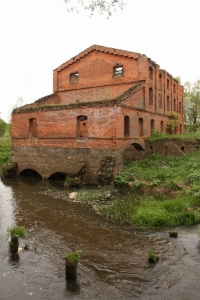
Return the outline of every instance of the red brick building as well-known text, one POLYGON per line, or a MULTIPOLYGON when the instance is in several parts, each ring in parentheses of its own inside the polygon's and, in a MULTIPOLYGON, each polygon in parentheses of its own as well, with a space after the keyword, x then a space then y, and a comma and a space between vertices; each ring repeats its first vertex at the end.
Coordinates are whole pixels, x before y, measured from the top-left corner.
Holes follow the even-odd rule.
POLYGON ((161 70, 157 64, 145 55, 137 53, 93 45, 54 70, 53 79, 53 94, 42 98, 33 103, 14 110, 12 116, 12 134, 13 160, 18 161, 19 173, 27 169, 32 169, 36 171, 42 176, 48 178, 53 174, 60 173, 74 175, 84 170, 82 174, 84 183, 95 183, 106 180, 123 170, 123 152, 129 145, 133 145, 139 150, 144 150, 144 138, 150 136, 152 131, 158 131, 167 132, 166 125, 172 118, 172 111, 179 114, 179 124, 174 131, 178 134, 183 132, 183 87, 166 70, 161 70))

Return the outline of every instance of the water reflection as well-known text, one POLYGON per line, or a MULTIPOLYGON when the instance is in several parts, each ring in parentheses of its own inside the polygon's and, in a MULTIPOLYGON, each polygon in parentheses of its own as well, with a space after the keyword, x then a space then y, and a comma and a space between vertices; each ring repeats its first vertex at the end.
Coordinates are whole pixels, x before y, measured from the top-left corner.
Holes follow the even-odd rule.
POLYGON ((4 276, 0 277, 0 294, 3 299, 27 299, 30 295, 32 299, 137 299, 183 299, 187 296, 193 300, 200 291, 198 283, 200 276, 200 265, 198 243, 198 238, 195 227, 186 229, 179 227, 179 239, 168 239, 168 228, 159 231, 137 230, 129 226, 108 222, 97 216, 89 207, 69 202, 68 193, 59 182, 43 181, 38 178, 24 178, 4 179, 0 183, 0 212, 2 244, 0 254, 1 258, 0 271, 4 276), (20 247, 26 243, 30 244, 30 251, 21 251, 19 261, 9 262, 7 241, 4 235, 8 226, 13 224, 24 226, 28 231, 28 237, 24 240, 20 239, 20 247), (82 250, 81 260, 78 269, 77 280, 70 282, 65 280, 63 254, 74 250, 82 250), (147 253, 149 249, 156 251, 160 258, 159 262, 152 268, 147 261, 147 253), (189 297, 189 293, 193 295, 193 299, 189 297))

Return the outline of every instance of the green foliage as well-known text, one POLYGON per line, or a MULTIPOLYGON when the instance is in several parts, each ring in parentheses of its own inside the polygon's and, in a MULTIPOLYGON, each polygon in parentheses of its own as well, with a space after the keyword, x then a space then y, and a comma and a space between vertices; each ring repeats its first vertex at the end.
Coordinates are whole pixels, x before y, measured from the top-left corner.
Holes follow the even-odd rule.
POLYGON ((119 187, 121 188, 122 187, 126 186, 128 182, 128 173, 126 172, 122 172, 120 173, 116 176, 115 176, 114 180, 114 184, 119 187))
POLYGON ((23 238, 25 237, 27 233, 25 228, 22 226, 14 226, 10 228, 8 228, 8 232, 10 233, 11 237, 15 236, 15 235, 20 237, 23 238))
POLYGON ((78 251, 74 251, 69 253, 64 254, 63 258, 67 261, 68 261, 74 264, 78 264, 80 258, 80 254, 83 252, 80 250, 76 250, 78 251))
POLYGON ((149 261, 156 263, 158 260, 158 256, 154 254, 154 253, 151 249, 149 250, 148 251, 148 257, 149 261))
POLYGON ((7 124, 4 120, 0 119, 0 136, 3 136, 5 133, 7 128, 7 124))
POLYGON ((194 130, 196 129, 195 125, 194 127, 191 126, 198 124, 199 126, 200 122, 200 80, 197 80, 193 85, 189 82, 186 82, 184 86, 184 105, 185 121, 185 125, 190 127, 191 131, 193 128, 194 130))
POLYGON ((0 139, 0 168, 7 162, 10 160, 11 144, 11 143, 10 139, 0 139))
POLYGON ((178 120, 172 120, 168 121, 168 122, 166 127, 170 134, 172 134, 173 133, 175 128, 178 126, 179 122, 178 120))
POLYGON ((151 134, 152 139, 157 138, 155 139, 161 138, 165 136, 165 133, 158 131, 152 131, 151 134))

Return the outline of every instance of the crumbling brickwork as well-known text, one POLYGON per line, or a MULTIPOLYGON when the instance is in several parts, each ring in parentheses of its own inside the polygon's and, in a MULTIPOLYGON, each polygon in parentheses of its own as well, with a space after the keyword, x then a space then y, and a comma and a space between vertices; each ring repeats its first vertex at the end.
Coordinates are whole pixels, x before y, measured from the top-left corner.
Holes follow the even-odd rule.
POLYGON ((175 111, 178 115, 179 123, 175 130, 177 134, 183 132, 183 87, 168 72, 161 70, 157 64, 145 56, 137 53, 94 45, 85 50, 56 69, 53 76, 53 94, 39 99, 33 103, 14 110, 12 116, 12 132, 13 160, 18 162, 19 173, 27 168, 33 169, 46 178, 56 172, 70 173, 70 169, 77 162, 86 163, 84 183, 98 183, 98 175, 102 167, 102 161, 108 156, 113 157, 111 178, 123 169, 123 151, 132 145, 138 150, 145 150, 145 138, 151 135, 152 131, 167 131, 166 126, 175 111))

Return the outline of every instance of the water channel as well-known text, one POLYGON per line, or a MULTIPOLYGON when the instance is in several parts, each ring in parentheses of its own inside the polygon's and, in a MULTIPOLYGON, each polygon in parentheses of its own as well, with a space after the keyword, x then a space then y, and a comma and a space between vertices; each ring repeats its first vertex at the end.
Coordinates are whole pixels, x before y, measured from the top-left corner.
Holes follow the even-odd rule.
POLYGON ((68 196, 68 192, 60 181, 43 181, 36 178, 23 177, 11 179, 0 179, 0 236, 1 240, 0 255, 0 300, 39 299, 82 299, 110 300, 115 299, 160 299, 185 299, 196 300, 200 298, 200 258, 199 237, 197 233, 198 226, 190 228, 176 228, 179 233, 178 238, 169 238, 168 233, 169 229, 155 230, 148 230, 136 229, 129 225, 112 223, 95 214, 89 206, 70 202, 68 196), (7 228, 12 225, 24 226, 28 230, 28 234, 25 240, 20 239, 20 248, 27 242, 31 248, 27 251, 23 250, 20 254, 20 259, 16 261, 10 261, 8 253, 7 228), (67 282, 65 278, 63 254, 73 250, 82 250, 76 281, 67 282), (159 262, 154 265, 150 265, 147 260, 147 253, 150 248, 160 256, 159 262))

